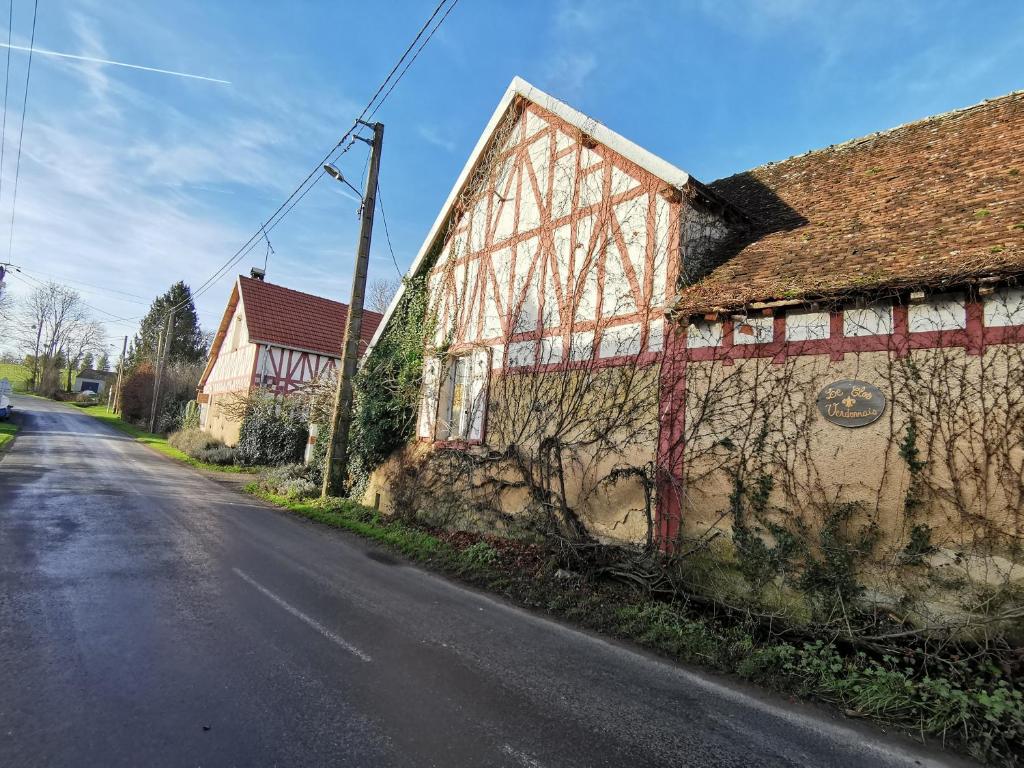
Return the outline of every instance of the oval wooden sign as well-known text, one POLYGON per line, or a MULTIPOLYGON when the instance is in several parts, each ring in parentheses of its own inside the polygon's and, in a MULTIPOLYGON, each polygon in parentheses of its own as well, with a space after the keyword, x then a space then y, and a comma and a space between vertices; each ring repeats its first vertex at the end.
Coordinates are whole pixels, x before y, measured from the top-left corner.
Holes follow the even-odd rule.
POLYGON ((886 403, 885 396, 875 385, 859 380, 840 380, 830 384, 821 390, 817 399, 818 410, 827 421, 837 425, 849 428, 863 427, 876 421, 883 413, 886 403))

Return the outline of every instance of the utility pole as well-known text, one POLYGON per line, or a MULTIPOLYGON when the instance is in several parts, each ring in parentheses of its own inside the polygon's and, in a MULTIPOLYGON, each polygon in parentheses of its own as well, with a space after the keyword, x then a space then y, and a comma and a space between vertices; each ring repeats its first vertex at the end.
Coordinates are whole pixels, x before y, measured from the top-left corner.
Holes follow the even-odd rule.
POLYGON ((158 345, 158 359, 154 379, 153 394, 149 427, 149 432, 155 432, 156 421, 159 404, 162 378, 173 337, 174 307, 168 312, 166 330, 161 332, 160 341, 158 345))
POLYGON ((115 385, 114 408, 114 413, 120 413, 121 397, 121 391, 128 337, 127 334, 124 338, 122 352, 119 362, 118 367, 117 377, 115 385))
POLYGON ((155 365, 154 370, 154 377, 151 404, 151 413, 149 423, 149 431, 153 433, 156 413, 159 372, 162 356, 162 352, 164 336, 163 328, 158 332, 158 341, 155 365))
POLYGON ((339 377, 332 417, 331 430, 326 452, 321 496, 339 495, 347 478, 349 433, 352 419, 353 381, 358 361, 364 299, 374 215, 384 127, 381 123, 361 123, 373 129, 372 141, 358 137, 371 145, 369 168, 362 205, 360 233, 350 301, 347 315, 339 377))
POLYGON ((38 391, 38 377, 39 349, 42 331, 42 322, 37 323, 37 337, 35 345, 35 350, 33 362, 32 387, 33 391, 38 391))

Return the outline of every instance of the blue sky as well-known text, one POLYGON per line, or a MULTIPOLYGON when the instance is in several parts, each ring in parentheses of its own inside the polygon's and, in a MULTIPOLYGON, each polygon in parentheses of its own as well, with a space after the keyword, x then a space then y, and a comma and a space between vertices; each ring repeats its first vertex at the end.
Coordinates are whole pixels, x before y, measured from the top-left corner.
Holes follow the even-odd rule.
MULTIPOLYGON (((132 331, 135 323, 110 319, 142 315, 152 297, 178 278, 198 286, 243 243, 345 130, 434 6, 434 0, 361 3, 321 0, 257 1, 40 0, 37 47, 230 80, 228 85, 37 55, 33 61, 11 260, 37 279, 57 279, 79 288, 113 338, 132 331)), ((462 0, 377 116, 386 125, 381 187, 396 256, 403 271, 414 255, 510 78, 519 75, 705 181, 1024 87, 1024 2, 736 0, 506 2, 462 0)), ((319 184, 272 235, 268 280, 346 301, 357 232, 356 204, 341 184, 319 184)), ((0 251, 7 246, 16 142, 27 55, 11 53, 6 154, 0 200, 0 251)), ((204 326, 214 328, 231 285, 229 275, 197 300, 204 326)), ((375 230, 371 277, 396 277, 380 222, 375 230)), ((28 45, 32 0, 14 0, 13 43, 28 45)), ((344 157, 343 171, 358 184, 367 154, 361 144, 344 157)), ((17 297, 28 285, 15 276, 7 284, 17 297)), ((260 248, 236 272, 263 263, 260 248)))

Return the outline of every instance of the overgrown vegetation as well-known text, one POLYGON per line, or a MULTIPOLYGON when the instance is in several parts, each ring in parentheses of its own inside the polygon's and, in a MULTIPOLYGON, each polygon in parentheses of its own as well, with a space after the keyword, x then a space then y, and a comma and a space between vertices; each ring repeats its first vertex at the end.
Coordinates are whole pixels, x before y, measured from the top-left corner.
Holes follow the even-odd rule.
POLYGON ((190 427, 170 434, 167 439, 168 444, 186 454, 190 457, 204 463, 219 465, 229 465, 235 463, 235 451, 221 441, 195 427, 190 427))
POLYGON ((351 486, 355 497, 364 486, 369 473, 412 436, 418 407, 424 356, 424 340, 433 334, 432 324, 427 311, 429 300, 424 279, 417 277, 404 280, 404 291, 386 330, 358 372, 354 383, 355 413, 350 442, 350 462, 351 486))
POLYGON ((319 495, 321 476, 315 465, 293 464, 287 464, 270 469, 261 475, 259 486, 263 491, 292 500, 308 499, 319 495))
POLYGON ((299 402, 293 398, 279 397, 265 391, 255 391, 248 396, 244 406, 239 440, 235 450, 239 463, 251 466, 255 465, 274 466, 299 462, 303 456, 308 436, 306 413, 299 402))

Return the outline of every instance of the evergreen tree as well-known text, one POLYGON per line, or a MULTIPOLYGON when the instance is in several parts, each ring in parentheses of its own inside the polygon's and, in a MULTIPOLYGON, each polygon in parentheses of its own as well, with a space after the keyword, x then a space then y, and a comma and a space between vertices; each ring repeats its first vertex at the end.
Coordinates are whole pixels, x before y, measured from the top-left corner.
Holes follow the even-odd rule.
POLYGON ((207 354, 206 342, 200 328, 195 306, 188 286, 180 281, 171 286, 169 290, 154 300, 149 311, 140 324, 139 332, 135 335, 128 358, 129 365, 133 368, 144 362, 155 363, 160 332, 166 329, 166 316, 171 307, 175 307, 173 330, 167 360, 188 363, 198 363, 203 361, 207 354))
POLYGON ((94 360, 92 352, 87 351, 82 356, 78 368, 79 371, 85 371, 93 368, 94 364, 94 360))
POLYGON ((100 355, 96 361, 95 368, 100 371, 110 371, 110 362, 108 353, 104 350, 100 355))

